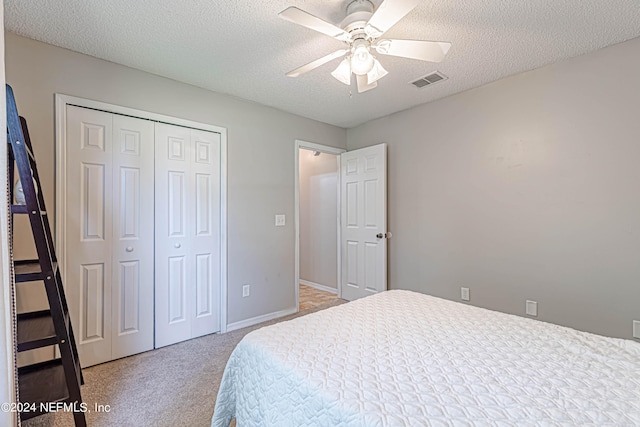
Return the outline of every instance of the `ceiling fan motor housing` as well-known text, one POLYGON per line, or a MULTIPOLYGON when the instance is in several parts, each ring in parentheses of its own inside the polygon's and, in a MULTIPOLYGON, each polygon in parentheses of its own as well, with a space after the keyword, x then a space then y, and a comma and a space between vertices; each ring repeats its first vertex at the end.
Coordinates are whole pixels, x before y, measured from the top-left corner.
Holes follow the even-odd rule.
POLYGON ((346 18, 339 24, 344 30, 352 35, 352 39, 354 40, 358 38, 366 38, 366 34, 364 30, 366 24, 373 14, 374 6, 370 0, 351 0, 346 7, 347 14, 346 18))

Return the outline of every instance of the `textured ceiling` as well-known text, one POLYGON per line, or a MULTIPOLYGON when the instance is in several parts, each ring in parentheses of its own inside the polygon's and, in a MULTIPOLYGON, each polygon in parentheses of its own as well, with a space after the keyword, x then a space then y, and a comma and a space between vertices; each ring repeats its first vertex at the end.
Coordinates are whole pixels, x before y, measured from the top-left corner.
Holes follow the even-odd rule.
MULTIPOLYGON (((222 93, 229 94, 303 116, 346 128, 423 103, 440 98, 514 74, 640 36, 640 0, 424 0, 385 35, 390 38, 420 39, 452 42, 452 47, 444 61, 438 64, 385 56, 378 57, 390 74, 380 80, 376 89, 360 94, 335 80, 329 73, 338 65, 339 59, 297 78, 285 77, 286 72, 342 47, 343 43, 281 19, 276 14, 291 4, 336 24, 345 17, 345 0, 235 0, 231 1, 197 0, 172 1, 168 0, 5 0, 5 29, 17 34, 222 93), (435 70, 448 75, 450 80, 419 90, 407 83, 435 70)), ((381 0, 372 0, 377 7, 381 0)))

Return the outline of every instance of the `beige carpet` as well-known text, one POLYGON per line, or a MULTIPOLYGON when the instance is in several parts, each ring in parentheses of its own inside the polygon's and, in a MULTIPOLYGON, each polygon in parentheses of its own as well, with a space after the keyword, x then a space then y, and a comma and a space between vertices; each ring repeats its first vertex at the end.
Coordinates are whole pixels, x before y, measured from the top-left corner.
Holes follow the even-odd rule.
MULTIPOLYGON (((232 351, 245 334, 255 329, 340 304, 347 301, 338 299, 291 316, 224 334, 214 334, 96 366, 83 370, 85 383, 82 389, 83 398, 91 410, 95 404, 110 405, 111 411, 107 413, 92 412, 87 414, 88 426, 144 427, 148 426, 169 427, 200 427, 209 426, 215 404, 215 400, 224 368, 232 351)), ((28 427, 62 427, 73 426, 73 417, 67 413, 48 414, 26 421, 22 425, 28 427)))

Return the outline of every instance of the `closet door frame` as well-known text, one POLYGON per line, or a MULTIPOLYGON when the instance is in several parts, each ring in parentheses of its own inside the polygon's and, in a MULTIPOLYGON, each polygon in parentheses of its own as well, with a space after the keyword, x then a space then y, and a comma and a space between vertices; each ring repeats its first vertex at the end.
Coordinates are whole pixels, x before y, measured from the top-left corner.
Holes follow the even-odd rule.
POLYGON ((143 119, 205 131, 214 132, 220 134, 220 276, 220 333, 225 333, 227 329, 227 197, 227 132, 226 128, 144 111, 112 104, 56 93, 55 98, 55 168, 55 237, 56 251, 63 280, 66 275, 66 261, 67 247, 65 239, 66 195, 66 147, 67 143, 66 128, 66 112, 67 106, 76 106, 143 119))

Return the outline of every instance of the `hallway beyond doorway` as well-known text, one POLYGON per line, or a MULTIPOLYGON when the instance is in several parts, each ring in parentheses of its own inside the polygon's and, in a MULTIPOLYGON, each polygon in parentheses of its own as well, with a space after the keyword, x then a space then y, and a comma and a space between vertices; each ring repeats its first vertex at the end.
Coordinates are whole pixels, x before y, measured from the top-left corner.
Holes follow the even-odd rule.
POLYGON ((302 311, 313 308, 325 303, 334 301, 338 299, 337 295, 332 293, 320 290, 307 285, 299 284, 299 311, 302 311))

